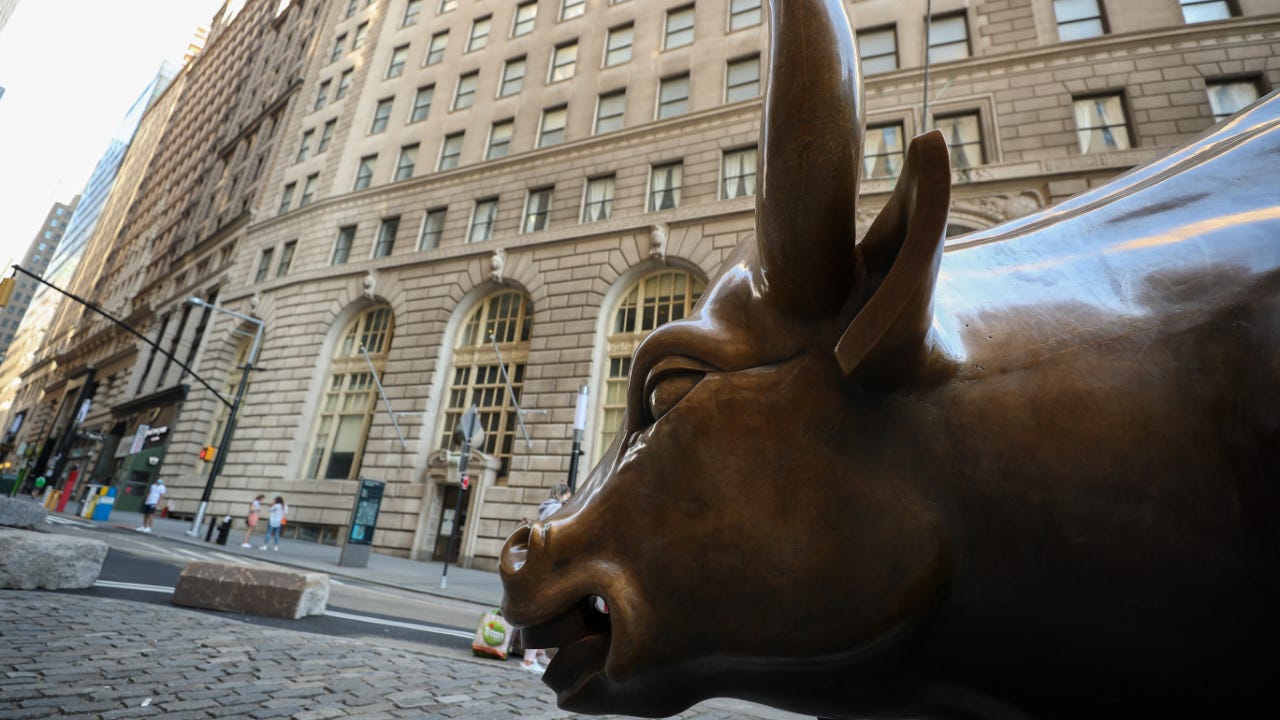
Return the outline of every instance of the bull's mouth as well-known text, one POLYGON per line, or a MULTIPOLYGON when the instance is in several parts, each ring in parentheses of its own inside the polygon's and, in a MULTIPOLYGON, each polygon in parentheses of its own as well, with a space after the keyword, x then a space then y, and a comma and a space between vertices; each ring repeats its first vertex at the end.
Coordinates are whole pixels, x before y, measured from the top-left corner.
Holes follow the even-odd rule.
POLYGON ((606 682, 605 671, 613 636, 612 619, 607 601, 599 595, 590 595, 576 602, 564 613, 551 621, 522 629, 522 635, 526 648, 558 649, 543 676, 543 681, 557 693, 557 702, 561 707, 588 710, 581 703, 592 704, 585 696, 595 696, 605 690, 604 686, 592 688, 606 682))

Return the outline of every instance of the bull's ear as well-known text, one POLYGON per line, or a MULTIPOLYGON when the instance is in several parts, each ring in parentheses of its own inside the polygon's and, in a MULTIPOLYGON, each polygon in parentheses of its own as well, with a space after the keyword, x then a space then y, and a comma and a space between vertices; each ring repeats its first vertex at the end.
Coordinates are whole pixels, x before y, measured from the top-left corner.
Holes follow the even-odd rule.
POLYGON ((928 359, 927 335, 932 321, 932 300, 944 244, 949 202, 950 180, 949 156, 943 135, 936 129, 911 141, 902 172, 890 199, 858 246, 858 263, 865 274, 864 301, 834 350, 845 376, 860 384, 878 387, 893 386, 916 374, 928 359))
POLYGON ((756 279, 765 299, 788 314, 827 318, 839 314, 856 282, 856 208, 863 128, 860 70, 852 33, 842 0, 774 0, 769 3, 772 40, 760 143, 760 183, 756 197, 758 266, 756 279))

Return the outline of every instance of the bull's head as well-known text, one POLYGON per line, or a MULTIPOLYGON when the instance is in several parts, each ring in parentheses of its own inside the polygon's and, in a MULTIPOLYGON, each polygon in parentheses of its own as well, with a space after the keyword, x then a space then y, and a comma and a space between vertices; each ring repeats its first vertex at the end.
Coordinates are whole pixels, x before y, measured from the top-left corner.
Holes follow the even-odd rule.
POLYGON ((578 493, 557 515, 513 534, 500 561, 508 619, 524 628, 529 646, 560 648, 544 677, 563 707, 580 711, 665 716, 708 696, 737 696, 822 713, 810 698, 814 684, 835 678, 855 696, 876 694, 878 682, 848 672, 884 659, 930 611, 949 576, 948 533, 933 489, 911 480, 909 449, 877 447, 890 401, 881 389, 946 369, 929 350, 930 301, 945 227, 949 177, 945 145, 936 131, 913 141, 895 194, 862 243, 854 243, 862 135, 861 79, 853 37, 840 0, 772 0, 773 39, 762 133, 756 239, 741 246, 690 317, 656 329, 639 348, 632 364, 626 416, 615 441, 578 493))

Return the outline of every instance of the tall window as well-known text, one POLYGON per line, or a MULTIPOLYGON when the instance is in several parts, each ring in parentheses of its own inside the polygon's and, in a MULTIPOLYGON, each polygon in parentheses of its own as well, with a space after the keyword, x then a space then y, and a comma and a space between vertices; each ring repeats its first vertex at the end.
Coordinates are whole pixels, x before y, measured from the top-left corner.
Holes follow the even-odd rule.
POLYGON ((606 220, 611 216, 615 184, 615 175, 589 179, 585 187, 582 222, 594 222, 606 220))
POLYGON ((761 21, 761 0, 731 0, 729 7, 729 30, 733 31, 758 25, 761 21))
POLYGON ((1053 7, 1058 30, 1059 39, 1064 42, 1101 36, 1107 32, 1104 18, 1098 0, 1054 0, 1053 7))
POLYGON ((438 14, 443 14, 455 10, 457 6, 457 0, 441 0, 440 2, 438 14))
POLYGON ((526 58, 522 56, 507 61, 504 67, 502 79, 499 90, 499 98, 519 93, 522 87, 526 69, 526 58))
POLYGON ((598 101, 594 132, 598 134, 622 129, 624 122, 625 104, 626 98, 625 89, 601 95, 598 101))
POLYGON ((585 8, 585 0, 561 0, 560 20, 562 21, 578 17, 584 14, 585 8))
POLYGON ((497 198, 476 201, 473 213, 471 226, 468 236, 468 242, 482 242, 491 239, 497 210, 497 198))
POLYGON ((448 30, 434 34, 431 38, 425 60, 423 65, 430 66, 436 64, 442 61, 448 44, 448 30))
POLYGON ((425 215, 419 240, 418 249, 420 251, 435 249, 440 246, 446 212, 445 208, 428 209, 425 215))
POLYGON ((1213 115, 1214 121, 1218 122, 1234 114, 1261 96, 1257 82, 1253 80, 1238 80, 1234 81, 1214 81, 1205 83, 1213 115))
POLYGON ((685 73, 674 77, 665 78, 660 81, 657 114, 658 120, 678 116, 689 112, 689 74, 685 73))
POLYGON ((302 194, 299 203, 299 208, 304 207, 310 203, 314 197, 315 187, 318 181, 318 173, 314 173, 307 176, 304 182, 302 194))
POLYGON ((670 49, 681 47, 692 44, 694 37, 694 21, 695 17, 693 4, 670 10, 666 16, 664 39, 664 49, 670 49))
POLYGON ((567 118, 567 108, 563 106, 543 110, 539 132, 538 147, 545 147, 557 144, 564 140, 565 127, 567 118))
POLYGON ((864 176, 869 179, 880 179, 896 177, 900 171, 904 159, 903 128, 901 122, 868 127, 865 135, 864 164, 864 176))
POLYGON ((1227 0, 1180 0, 1184 20, 1188 23, 1196 23, 1227 19, 1233 16, 1231 5, 1227 0))
POLYGON ((460 132, 452 134, 446 136, 443 143, 437 169, 441 171, 457 167, 459 163, 464 137, 464 133, 460 132))
POLYGON ((463 75, 459 78, 452 109, 457 110, 468 108, 473 104, 478 80, 478 71, 474 71, 463 75))
POLYGON ((680 161, 652 167, 650 177, 649 200, 649 211, 658 211, 678 207, 680 203, 682 186, 683 165, 680 161))
POLYGON ((260 283, 266 280, 268 276, 274 253, 274 248, 266 248, 261 253, 259 262, 255 276, 254 283, 260 283))
POLYGON ((525 233, 536 232, 547 228, 549 215, 553 194, 553 188, 547 187, 530 190, 527 197, 522 228, 525 233))
POLYGON ((757 164, 757 147, 752 147, 724 152, 722 166, 722 195, 725 199, 729 199, 754 195, 756 190, 757 164))
POLYGON ((1082 153, 1095 153, 1126 149, 1131 146, 1129 132, 1122 99, 1118 93, 1084 98, 1077 98, 1073 100, 1079 146, 1082 153))
POLYGON ((338 100, 344 97, 348 93, 352 80, 353 70, 349 69, 342 72, 340 77, 338 86, 335 92, 334 101, 338 100))
POLYGON ((634 23, 628 24, 612 28, 608 31, 603 65, 607 67, 621 64, 630 61, 632 57, 632 49, 634 41, 634 23))
POLYGON ((950 154, 952 168, 968 168, 983 164, 983 151, 978 112, 974 112, 935 118, 935 126, 941 131, 947 142, 950 154))
POLYGON ((509 153, 514 124, 512 120, 505 120, 493 124, 491 128, 488 146, 486 152, 486 159, 497 159, 505 156, 509 153))
POLYGON ((314 136, 314 130, 307 130, 302 136, 295 159, 298 162, 305 161, 309 155, 311 143, 314 136))
POLYGON ((319 479, 354 479, 358 476, 363 449, 377 398, 376 386, 368 363, 380 374, 385 368, 393 334, 393 319, 390 307, 376 306, 361 313, 345 328, 331 361, 328 386, 321 401, 308 462, 307 477, 319 479))
POLYGON ((491 16, 485 16, 474 20, 468 42, 467 48, 467 52, 472 52, 485 48, 487 44, 492 22, 491 16))
POLYGON ((325 152, 331 143, 336 126, 337 119, 331 119, 324 124, 316 150, 317 154, 325 152))
POLYGON ((889 27, 865 30, 857 32, 857 40, 862 68, 864 73, 871 74, 896 70, 898 65, 896 38, 896 29, 893 25, 889 27))
POLYGON ((485 436, 482 451, 497 458, 502 463, 498 472, 498 483, 505 484, 518 431, 515 405, 507 392, 507 383, 503 376, 504 369, 518 400, 522 390, 532 328, 532 307, 527 297, 519 291, 505 291, 487 297, 469 315, 460 332, 454 351, 452 380, 449 388, 441 438, 442 447, 452 447, 452 436, 462 416, 472 405, 476 405, 485 436))
POLYGON ((352 43, 352 51, 356 50, 362 47, 367 39, 369 23, 367 21, 357 26, 352 43))
POLYGON ((330 53, 330 62, 333 62, 341 58, 344 54, 347 35, 344 33, 336 37, 330 53))
POLYGON ((361 157, 356 175, 353 190, 361 190, 369 187, 372 179, 377 156, 375 155, 361 157))
POLYGON ((289 183, 284 187, 278 212, 280 214, 284 214, 288 212, 296 187, 296 183, 289 183))
POLYGON ((534 29, 537 13, 537 4, 536 0, 530 0, 517 5, 513 20, 513 24, 511 36, 514 37, 530 33, 534 29))
POLYGON ((381 222, 374 248, 374 258, 379 258, 388 256, 392 254, 400 220, 399 216, 384 218, 381 222))
POLYGON ((417 89, 410 117, 410 122, 418 122, 427 118, 433 101, 434 89, 435 85, 428 85, 417 89))
POLYGON ((578 45, 576 41, 556 46, 553 51, 548 81, 552 83, 572 78, 575 72, 578 45))
POLYGON ((313 106, 313 110, 318 110, 323 108, 326 102, 331 83, 331 81, 327 80, 321 83, 320 83, 313 106))
POLYGON ((409 45, 405 44, 397 47, 393 49, 388 68, 386 78, 394 78, 402 75, 407 61, 409 49, 409 45))
POLYGON ((281 277, 287 274, 290 269, 294 255, 296 251, 297 241, 293 240, 287 242, 283 245, 282 252, 276 272, 276 277, 281 277))
POLYGON ((338 234, 331 259, 331 265, 337 265, 344 264, 348 261, 356 232, 357 226, 352 225, 341 227, 338 234))
POLYGON ((688 315, 705 289, 705 283, 686 272, 678 270, 665 270, 641 279, 627 291, 614 313, 607 344, 609 349, 608 366, 602 396, 602 418, 600 440, 596 445, 594 454, 598 458, 611 443, 625 415, 628 378, 632 358, 638 346, 653 330, 670 321, 682 319, 688 315))
POLYGON ((726 101, 731 103, 758 97, 760 93, 760 59, 757 54, 747 58, 731 61, 727 64, 726 77, 726 101))
POLYGON ((370 130, 370 134, 374 134, 382 132, 386 129, 392 110, 394 98, 385 98, 378 101, 373 117, 370 130))
POLYGON ((416 24, 421 10, 422 0, 409 0, 406 6, 406 9, 402 19, 401 26, 406 27, 416 24))
POLYGON ((966 16, 962 13, 931 18, 928 55, 930 63, 944 62, 969 57, 966 16))
POLYGON ((401 148, 393 180, 398 181, 412 178, 419 149, 419 144, 415 143, 401 148))

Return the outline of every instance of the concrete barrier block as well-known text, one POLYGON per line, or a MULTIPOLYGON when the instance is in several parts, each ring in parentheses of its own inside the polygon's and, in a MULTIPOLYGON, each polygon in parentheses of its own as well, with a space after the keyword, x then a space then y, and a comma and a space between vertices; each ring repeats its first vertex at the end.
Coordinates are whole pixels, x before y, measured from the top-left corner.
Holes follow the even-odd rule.
POLYGON ((32 498, 0 496, 0 526, 23 528, 40 528, 45 524, 46 510, 39 502, 32 498))
POLYGON ((197 561, 187 564, 180 576, 173 595, 173 604, 190 607, 290 619, 323 614, 326 607, 330 584, 328 574, 277 569, 258 568, 232 563, 197 561))
POLYGON ((0 527, 0 588, 13 589, 82 589, 90 587, 97 581, 109 548, 106 542, 52 533, 45 533, 0 527))

